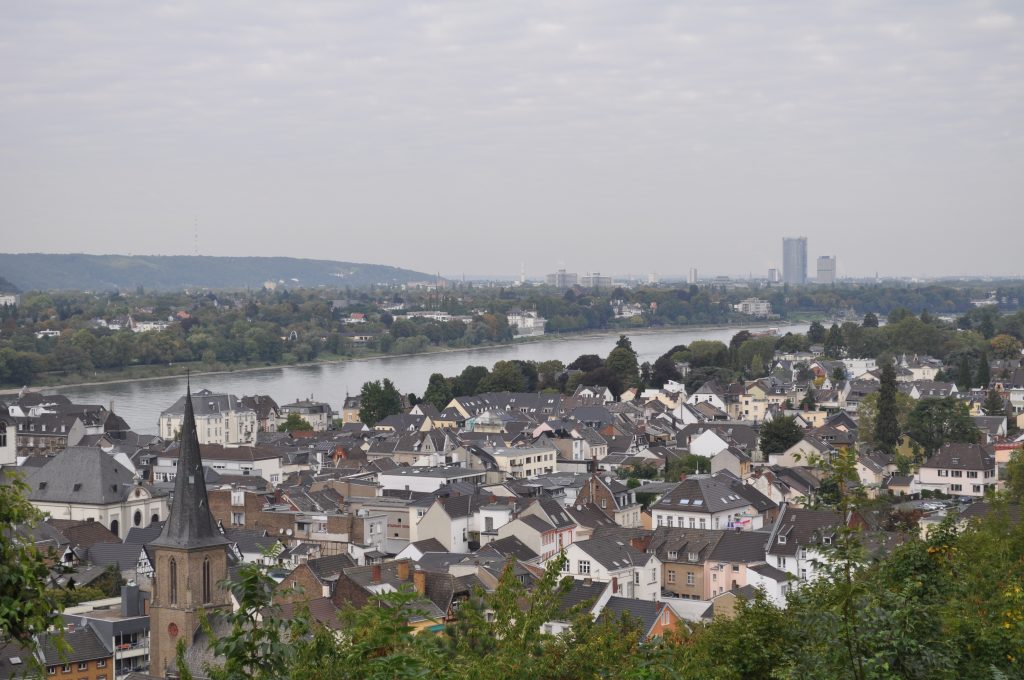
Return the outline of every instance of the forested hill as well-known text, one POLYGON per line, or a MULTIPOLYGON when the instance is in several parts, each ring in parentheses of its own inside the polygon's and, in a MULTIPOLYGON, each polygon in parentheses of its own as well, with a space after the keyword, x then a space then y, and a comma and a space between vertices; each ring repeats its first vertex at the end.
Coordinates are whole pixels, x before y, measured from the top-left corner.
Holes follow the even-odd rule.
POLYGON ((261 287, 266 281, 282 281, 305 287, 324 285, 361 287, 376 284, 403 283, 433 279, 432 275, 383 265, 278 257, 147 256, 27 253, 23 254, 0 254, 0 275, 22 290, 88 290, 131 289, 141 285, 148 289, 176 290, 191 287, 226 289, 261 287))

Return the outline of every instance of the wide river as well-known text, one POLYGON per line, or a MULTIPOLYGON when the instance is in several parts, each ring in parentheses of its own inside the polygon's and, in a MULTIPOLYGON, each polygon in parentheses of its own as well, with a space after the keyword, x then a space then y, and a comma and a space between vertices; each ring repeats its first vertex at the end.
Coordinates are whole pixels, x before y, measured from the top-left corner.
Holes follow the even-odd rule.
MULTIPOLYGON (((467 365, 492 366, 496 361, 514 359, 540 361, 555 359, 568 363, 583 354, 606 355, 614 346, 618 335, 585 335, 477 349, 300 366, 291 366, 196 376, 193 380, 193 391, 205 388, 218 393, 230 393, 238 396, 260 394, 271 395, 280 405, 311 397, 328 403, 336 410, 340 410, 345 396, 359 392, 364 382, 388 377, 403 392, 423 393, 431 373, 439 372, 447 376, 459 374, 467 365)), ((114 404, 114 409, 139 433, 156 433, 160 412, 173 404, 185 391, 185 378, 165 378, 129 381, 79 387, 47 388, 48 393, 59 392, 82 404, 114 404)), ((671 347, 699 340, 720 340, 727 343, 743 327, 695 327, 690 329, 660 331, 638 330, 627 333, 641 361, 653 361, 671 347)), ((779 326, 779 333, 807 331, 807 324, 779 326)))

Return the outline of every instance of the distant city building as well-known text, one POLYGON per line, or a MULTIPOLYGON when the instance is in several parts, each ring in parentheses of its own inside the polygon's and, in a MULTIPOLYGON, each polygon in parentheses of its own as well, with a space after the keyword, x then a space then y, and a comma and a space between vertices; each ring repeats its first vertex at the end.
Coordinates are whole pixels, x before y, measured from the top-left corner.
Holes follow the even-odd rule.
POLYGON ((597 288, 595 289, 609 288, 613 287, 613 281, 611 276, 606 276, 602 275, 598 272, 594 272, 596 273, 583 275, 579 280, 580 285, 586 288, 597 288))
POLYGON ((836 258, 833 256, 821 256, 817 258, 817 283, 828 285, 835 283, 836 273, 836 258))
POLYGON ((546 284, 561 289, 565 289, 577 285, 579 276, 575 273, 568 273, 565 269, 561 269, 553 273, 546 276, 546 284))
POLYGON ((0 306, 18 306, 20 303, 20 294, 12 292, 4 292, 0 294, 0 306))
POLYGON ((647 275, 647 284, 656 284, 660 281, 658 274, 655 272, 653 272, 647 275))
POLYGON ((772 313, 771 302, 757 298, 748 298, 735 305, 734 309, 743 314, 758 317, 769 317, 772 313))
POLYGON ((696 268, 690 267, 688 274, 688 278, 687 280, 689 284, 696 284, 698 279, 698 272, 696 268))
POLYGON ((783 282, 791 285, 804 285, 807 281, 807 237, 797 237, 795 238, 783 238, 783 282))
POLYGON ((769 268, 768 273, 768 283, 780 283, 782 279, 780 272, 777 268, 769 268))

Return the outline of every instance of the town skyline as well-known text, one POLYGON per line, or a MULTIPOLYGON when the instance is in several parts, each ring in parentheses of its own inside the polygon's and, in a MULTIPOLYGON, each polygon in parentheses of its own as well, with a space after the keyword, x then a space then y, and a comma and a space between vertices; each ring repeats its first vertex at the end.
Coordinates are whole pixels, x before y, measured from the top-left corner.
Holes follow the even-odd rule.
POLYGON ((79 9, 28 4, 10 8, 5 17, 0 108, 6 248, 13 252, 54 251, 234 255, 318 255, 459 275, 439 262, 465 262, 467 273, 519 272, 521 260, 538 276, 564 263, 579 271, 747 274, 782 265, 778 238, 799 232, 811 238, 811 254, 837 254, 843 276, 1009 275, 1018 272, 1021 154, 1024 23, 1019 5, 948 2, 881 8, 834 3, 687 7, 654 3, 628 13, 613 3, 555 7, 530 2, 513 6, 308 4, 229 9, 191 2, 79 9))

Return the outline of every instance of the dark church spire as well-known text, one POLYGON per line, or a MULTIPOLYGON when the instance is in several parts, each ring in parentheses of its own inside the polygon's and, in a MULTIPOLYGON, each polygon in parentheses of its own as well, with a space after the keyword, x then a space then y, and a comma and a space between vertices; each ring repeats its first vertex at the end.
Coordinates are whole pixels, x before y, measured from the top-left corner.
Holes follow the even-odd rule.
POLYGON ((219 532, 210 512, 189 384, 186 392, 183 421, 180 433, 179 456, 176 471, 175 488, 169 517, 160 536, 150 545, 183 548, 193 548, 227 544, 228 542, 219 532))

